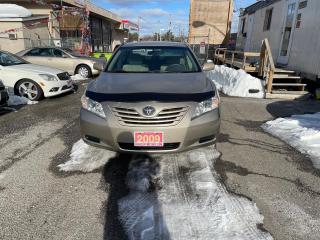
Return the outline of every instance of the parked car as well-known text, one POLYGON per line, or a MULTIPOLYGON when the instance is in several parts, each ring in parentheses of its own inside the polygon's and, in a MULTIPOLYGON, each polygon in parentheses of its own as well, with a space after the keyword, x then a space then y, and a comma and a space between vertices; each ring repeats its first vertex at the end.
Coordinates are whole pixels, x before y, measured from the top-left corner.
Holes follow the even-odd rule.
MULTIPOLYGON (((141 42, 121 45, 98 78, 89 84, 82 99, 82 106, 80 117, 82 137, 87 144, 120 152, 177 152, 208 145, 215 143, 220 127, 220 98, 213 82, 209 80, 192 52, 186 44, 165 42, 141 42)), ((209 70, 215 66, 211 63, 207 63, 204 69, 209 70)), ((95 65, 101 70, 102 66, 95 65)))
POLYGON ((0 51, 0 78, 3 82, 5 86, 13 89, 16 95, 24 96, 32 100, 38 100, 44 97, 49 97, 54 96, 73 90, 73 83, 68 73, 58 69, 37 65, 31 64, 25 60, 13 54, 4 51, 0 51))
POLYGON ((8 102, 9 98, 9 96, 7 90, 4 85, 2 81, 0 79, 0 107, 6 106, 8 102))
POLYGON ((48 47, 43 47, 39 48, 34 48, 22 51, 16 54, 17 55, 34 64, 45 65, 45 66, 54 67, 60 69, 62 69, 72 75, 75 74, 79 74, 84 78, 88 78, 94 75, 97 75, 101 72, 93 68, 93 65, 98 62, 99 63, 105 63, 105 59, 98 59, 81 55, 71 50, 66 48, 48 47))

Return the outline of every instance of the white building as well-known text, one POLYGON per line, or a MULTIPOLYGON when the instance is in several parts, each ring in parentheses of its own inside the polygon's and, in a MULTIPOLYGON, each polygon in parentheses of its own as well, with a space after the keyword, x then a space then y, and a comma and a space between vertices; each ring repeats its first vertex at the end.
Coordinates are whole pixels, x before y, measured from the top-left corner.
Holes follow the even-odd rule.
POLYGON ((319 16, 320 8, 320 0, 266 0, 259 1, 241 11, 238 30, 237 45, 237 50, 250 51, 260 51, 262 40, 268 38, 271 47, 274 60, 277 65, 284 66, 299 73, 304 77, 315 80, 320 78, 320 20, 319 16))

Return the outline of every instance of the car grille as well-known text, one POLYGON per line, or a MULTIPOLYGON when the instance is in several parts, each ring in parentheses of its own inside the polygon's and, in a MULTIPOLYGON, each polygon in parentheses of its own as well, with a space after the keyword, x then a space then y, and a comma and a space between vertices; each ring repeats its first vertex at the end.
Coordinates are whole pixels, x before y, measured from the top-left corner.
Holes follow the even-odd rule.
POLYGON ((72 88, 72 86, 68 86, 66 85, 64 86, 63 86, 61 90, 66 90, 72 88))
POLYGON ((63 72, 65 73, 61 73, 57 74, 58 78, 61 80, 69 80, 70 78, 70 76, 68 72, 63 72))
POLYGON ((132 143, 125 143, 119 142, 119 147, 124 150, 135 151, 144 151, 142 150, 149 151, 168 151, 178 149, 180 145, 180 143, 165 143, 164 146, 160 147, 137 147, 132 143))
POLYGON ((135 109, 129 108, 123 108, 115 107, 114 109, 113 107, 113 112, 118 119, 118 121, 123 125, 134 126, 170 126, 178 124, 182 119, 185 115, 188 109, 188 107, 184 107, 170 108, 164 109, 154 117, 146 117, 138 113, 135 109))

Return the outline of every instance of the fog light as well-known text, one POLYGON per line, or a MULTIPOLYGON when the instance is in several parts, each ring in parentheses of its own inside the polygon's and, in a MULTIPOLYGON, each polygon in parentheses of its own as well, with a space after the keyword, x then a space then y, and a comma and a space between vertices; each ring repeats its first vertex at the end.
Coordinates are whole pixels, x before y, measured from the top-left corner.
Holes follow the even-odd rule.
POLYGON ((55 87, 53 88, 48 92, 56 92, 60 89, 57 87, 55 87))

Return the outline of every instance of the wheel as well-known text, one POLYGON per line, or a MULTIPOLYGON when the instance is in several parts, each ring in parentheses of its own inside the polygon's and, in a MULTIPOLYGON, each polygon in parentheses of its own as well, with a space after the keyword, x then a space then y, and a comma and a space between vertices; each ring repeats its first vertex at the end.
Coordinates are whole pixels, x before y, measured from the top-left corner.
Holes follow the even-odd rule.
POLYGON ((76 70, 76 74, 78 74, 84 78, 88 78, 91 77, 92 74, 91 71, 90 67, 86 65, 82 65, 78 66, 76 70))
POLYGON ((19 81, 15 89, 15 93, 18 95, 25 97, 32 101, 36 101, 40 100, 43 96, 43 91, 41 87, 35 82, 31 80, 26 79, 26 80, 19 81))

